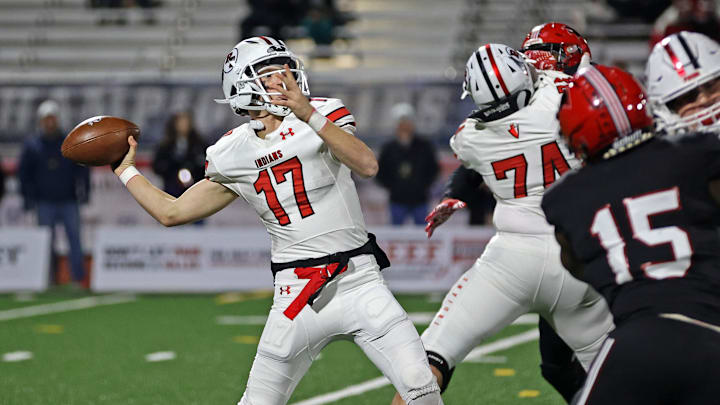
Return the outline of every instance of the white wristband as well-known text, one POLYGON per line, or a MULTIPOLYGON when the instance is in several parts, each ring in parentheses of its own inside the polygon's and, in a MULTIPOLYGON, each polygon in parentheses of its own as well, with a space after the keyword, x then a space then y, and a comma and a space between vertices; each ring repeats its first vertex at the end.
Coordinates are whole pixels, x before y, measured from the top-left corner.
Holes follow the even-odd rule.
POLYGON ((129 180, 137 175, 141 175, 141 174, 137 169, 135 166, 129 166, 121 173, 119 177, 123 184, 124 184, 126 187, 129 180))
POLYGON ((317 111, 315 109, 306 123, 317 133, 319 133, 328 121, 326 117, 317 111))

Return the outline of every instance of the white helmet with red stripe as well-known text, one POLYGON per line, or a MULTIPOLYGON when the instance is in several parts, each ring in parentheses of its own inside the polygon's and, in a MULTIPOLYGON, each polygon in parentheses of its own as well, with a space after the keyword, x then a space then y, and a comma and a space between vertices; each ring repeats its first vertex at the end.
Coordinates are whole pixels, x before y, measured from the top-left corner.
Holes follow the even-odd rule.
POLYGON ((533 93, 533 80, 531 71, 532 67, 526 63, 521 54, 513 48, 499 44, 486 44, 474 52, 467 61, 463 86, 462 100, 468 95, 472 97, 479 109, 472 117, 485 121, 492 121, 502 118, 515 112, 527 105, 533 93))
POLYGON ((694 108, 686 112, 681 111, 683 106, 687 106, 695 100, 701 87, 709 82, 718 80, 720 76, 720 44, 702 34, 683 31, 666 37, 654 46, 646 66, 646 77, 649 97, 658 130, 670 134, 675 134, 693 130, 701 130, 720 131, 720 97, 702 104, 700 108, 694 108))
POLYGON ((270 102, 270 96, 281 94, 267 92, 260 78, 274 74, 279 70, 273 70, 268 72, 258 73, 263 67, 274 65, 281 66, 288 64, 303 94, 309 97, 309 90, 306 76, 302 62, 287 48, 284 42, 270 37, 260 36, 246 39, 237 44, 226 56, 221 72, 222 88, 226 99, 215 99, 216 103, 229 104, 231 108, 236 114, 246 115, 248 110, 266 110, 274 115, 287 116, 292 110, 288 107, 275 105, 270 102))

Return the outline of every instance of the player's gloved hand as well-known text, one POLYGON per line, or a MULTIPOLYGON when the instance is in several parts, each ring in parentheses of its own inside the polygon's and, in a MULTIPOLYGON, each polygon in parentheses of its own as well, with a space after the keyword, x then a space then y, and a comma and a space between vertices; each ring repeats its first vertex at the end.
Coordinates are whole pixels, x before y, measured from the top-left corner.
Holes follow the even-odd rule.
POLYGON ((281 93, 287 99, 273 99, 271 102, 276 105, 288 106, 297 117, 306 122, 309 120, 314 110, 306 96, 301 91, 294 76, 290 70, 289 66, 285 63, 283 72, 276 73, 280 78, 284 86, 278 84, 274 85, 268 86, 269 90, 281 93))
POLYGON ((523 53, 528 59, 529 62, 536 68, 540 70, 556 70, 557 66, 557 60, 551 52, 547 51, 529 50, 523 53))
POLYGON ((113 163, 111 167, 116 175, 120 176, 124 170, 131 166, 135 166, 135 159, 136 151, 138 143, 132 136, 128 136, 129 151, 121 161, 113 163))
POLYGON ((461 200, 449 198, 442 201, 429 213, 425 219, 427 223, 425 230, 429 239, 436 228, 448 220, 454 212, 467 206, 467 204, 461 200))

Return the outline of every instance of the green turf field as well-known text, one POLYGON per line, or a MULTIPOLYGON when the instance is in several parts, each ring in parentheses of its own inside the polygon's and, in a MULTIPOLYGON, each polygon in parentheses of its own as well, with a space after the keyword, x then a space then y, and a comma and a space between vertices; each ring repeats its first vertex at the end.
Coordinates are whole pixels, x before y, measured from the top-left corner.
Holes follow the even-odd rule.
MULTIPOLYGON (((0 295, 0 405, 85 404, 235 404, 241 397, 262 328, 261 321, 248 316, 265 316, 271 304, 270 293, 195 295, 96 296, 64 290, 34 296, 0 295), (148 361, 146 356, 153 353, 163 361, 148 361), (68 304, 84 308, 68 310, 68 304), (38 314, 38 310, 59 312, 38 314)), ((444 400, 446 404, 560 404, 565 403, 539 375, 537 340, 488 354, 481 362, 459 364, 444 400)), ((342 341, 328 346, 299 385, 289 403, 306 405, 333 404, 389 404, 395 390, 389 385, 339 399, 323 400, 316 397, 377 379, 381 374, 352 343, 342 341)), ((439 305, 437 298, 424 295, 399 295, 399 300, 409 313, 434 312, 439 305)), ((493 340, 520 334, 535 328, 532 324, 510 325, 493 340)), ((427 326, 416 324, 421 331, 427 326)))

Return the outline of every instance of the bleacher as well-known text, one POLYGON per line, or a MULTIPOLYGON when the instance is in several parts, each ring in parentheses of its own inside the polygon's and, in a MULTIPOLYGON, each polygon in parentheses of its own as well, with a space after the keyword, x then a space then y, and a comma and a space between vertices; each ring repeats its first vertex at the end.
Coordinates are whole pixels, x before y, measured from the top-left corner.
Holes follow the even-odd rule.
MULTIPOLYGON (((154 23, 147 25, 145 9, 88 9, 86 0, 9 0, 0 3, 0 80, 52 82, 64 81, 155 79, 207 80, 216 78, 221 56, 238 40, 237 24, 250 10, 243 0, 164 0, 162 6, 149 11, 154 23), (101 20, 118 18, 125 17, 125 25, 101 24, 101 20)), ((431 0, 345 0, 338 3, 357 18, 342 27, 342 39, 334 42, 330 50, 334 58, 316 58, 317 48, 311 39, 295 39, 287 42, 303 58, 315 78, 362 81, 374 80, 459 78, 468 54, 481 43, 500 42, 518 47, 527 30, 537 24, 552 20, 565 22, 576 27, 588 37, 596 60, 602 63, 623 62, 633 73, 639 73, 649 52, 647 42, 650 26, 646 24, 597 22, 588 12, 588 0, 451 0, 439 2, 431 0)))
MULTIPOLYGON (((155 79, 159 78, 205 80, 216 78, 220 59, 237 40, 237 24, 249 11, 245 2, 237 0, 164 0, 163 6, 151 10, 154 24, 145 24, 145 10, 138 8, 105 10, 88 8, 85 0, 18 0, 0 2, 0 81, 83 81, 91 79, 155 79), (120 15, 126 18, 125 25, 101 24, 102 19, 113 20, 120 15)), ((358 80, 372 79, 380 75, 399 78, 441 76, 449 66, 459 28, 457 22, 464 1, 397 0, 392 2, 377 0, 355 0, 342 3, 358 17, 343 28, 343 36, 352 40, 340 40, 333 44, 333 59, 313 58, 316 46, 308 39, 289 41, 289 45, 304 59, 314 74, 348 77, 358 80)))

